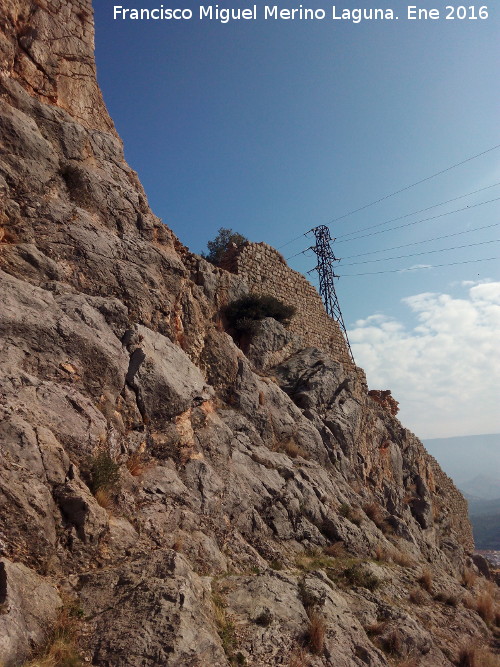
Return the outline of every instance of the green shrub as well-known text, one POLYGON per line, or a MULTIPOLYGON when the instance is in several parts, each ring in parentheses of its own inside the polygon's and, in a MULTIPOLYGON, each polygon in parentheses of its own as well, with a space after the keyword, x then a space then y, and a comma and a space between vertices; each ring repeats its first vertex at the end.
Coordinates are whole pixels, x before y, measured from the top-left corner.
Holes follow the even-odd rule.
POLYGON ((105 452, 101 452, 96 456, 91 458, 89 467, 90 475, 90 487, 93 494, 100 490, 113 491, 117 489, 119 485, 120 477, 119 465, 113 460, 109 453, 105 452))
POLYGON ((343 575, 350 585, 366 588, 371 591, 375 590, 381 583, 379 579, 373 574, 368 571, 358 564, 355 564, 344 570, 343 575))
POLYGON ((339 508, 338 510, 339 514, 345 518, 349 518, 349 517, 351 513, 351 509, 350 505, 346 503, 342 503, 339 508))
POLYGON ((248 240, 242 235, 231 229, 220 227, 217 235, 214 239, 207 242, 208 254, 202 253, 202 257, 203 257, 213 264, 218 265, 229 246, 233 242, 237 247, 248 240))
POLYGON ((233 302, 226 307, 224 313, 229 325, 237 331, 241 333, 254 331, 255 323, 269 317, 273 318, 286 325, 295 312, 295 308, 284 303, 272 296, 251 294, 233 302))

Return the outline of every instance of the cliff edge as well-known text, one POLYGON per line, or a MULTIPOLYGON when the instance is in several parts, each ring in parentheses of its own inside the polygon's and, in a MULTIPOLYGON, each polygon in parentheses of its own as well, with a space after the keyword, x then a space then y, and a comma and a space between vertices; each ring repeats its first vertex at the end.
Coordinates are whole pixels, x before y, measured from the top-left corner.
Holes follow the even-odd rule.
POLYGON ((241 348, 225 330, 222 306, 249 292, 251 276, 225 271, 190 253, 152 212, 136 175, 124 161, 121 142, 108 115, 95 79, 91 0, 5 0, 0 5, 0 493, 0 661, 5 667, 80 664, 78 656, 53 659, 55 641, 72 643, 83 664, 118 666, 330 665, 337 667, 407 665, 435 667, 466 666, 467 655, 496 657, 485 652, 498 624, 497 589, 488 579, 484 563, 472 559, 473 542, 464 499, 421 444, 384 405, 370 397, 362 371, 336 355, 337 335, 329 349, 314 348, 298 318, 289 331, 271 318, 263 320, 241 348))

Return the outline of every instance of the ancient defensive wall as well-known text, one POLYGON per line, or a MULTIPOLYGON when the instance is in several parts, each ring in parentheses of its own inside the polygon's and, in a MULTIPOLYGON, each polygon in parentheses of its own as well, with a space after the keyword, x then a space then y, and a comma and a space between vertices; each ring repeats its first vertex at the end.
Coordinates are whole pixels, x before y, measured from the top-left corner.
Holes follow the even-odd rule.
POLYGON ((266 243, 253 243, 247 242, 238 247, 234 246, 228 250, 220 266, 245 279, 251 293, 271 295, 296 308, 296 312, 291 321, 289 330, 301 337, 307 346, 316 347, 328 353, 333 359, 342 363, 348 368, 354 367, 345 339, 337 322, 327 315, 322 301, 316 289, 303 275, 289 267, 281 254, 266 243))

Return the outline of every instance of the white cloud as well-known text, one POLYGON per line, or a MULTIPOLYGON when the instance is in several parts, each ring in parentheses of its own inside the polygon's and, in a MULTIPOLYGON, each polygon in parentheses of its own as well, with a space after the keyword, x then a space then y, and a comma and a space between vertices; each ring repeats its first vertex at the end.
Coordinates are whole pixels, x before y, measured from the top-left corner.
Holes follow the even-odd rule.
POLYGON ((403 299, 403 303, 410 309, 417 323, 410 330, 397 320, 378 314, 356 322, 355 327, 348 333, 356 361, 366 371, 370 388, 391 389, 393 395, 400 403, 400 417, 403 424, 423 438, 499 432, 500 425, 500 281, 470 285, 465 298, 455 298, 447 294, 435 293, 422 293, 403 299))
POLYGON ((403 269, 399 272, 404 272, 416 270, 423 269, 431 268, 432 265, 428 264, 415 264, 405 269, 403 269))

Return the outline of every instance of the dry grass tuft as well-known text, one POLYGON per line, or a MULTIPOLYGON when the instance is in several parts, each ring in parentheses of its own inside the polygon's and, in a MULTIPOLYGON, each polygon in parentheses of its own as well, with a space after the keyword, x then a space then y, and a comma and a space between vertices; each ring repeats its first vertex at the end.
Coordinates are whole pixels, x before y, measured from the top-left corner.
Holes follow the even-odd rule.
POLYGON ((409 656, 404 658, 396 663, 396 667, 419 667, 420 662, 419 662, 418 658, 409 656))
POLYGON ((338 509, 339 514, 350 521, 352 523, 358 526, 363 522, 364 514, 359 507, 352 507, 346 503, 342 503, 338 509))
POLYGON ((415 587, 410 591, 409 596, 410 601, 414 604, 421 605, 425 604, 427 600, 426 596, 422 589, 423 588, 415 587))
POLYGON ((96 500, 99 505, 105 509, 110 512, 114 509, 115 505, 112 493, 109 489, 103 487, 98 489, 97 490, 94 495, 96 500))
POLYGON ((456 607, 458 604, 459 600, 457 596, 446 592, 438 592, 434 597, 435 600, 449 606, 456 607))
POLYGON ((380 505, 375 502, 370 503, 363 506, 363 510, 370 520, 371 519, 378 527, 384 520, 384 516, 383 511, 380 505))
POLYGON ((382 640, 383 647, 386 652, 393 655, 396 655, 401 653, 403 649, 403 642, 400 633, 395 629, 389 632, 382 640))
POLYGON ((371 502, 363 506, 363 510, 367 517, 385 534, 389 534, 393 532, 393 528, 384 517, 384 512, 382 508, 379 504, 375 502, 371 502))
POLYGON ((477 580, 477 576, 475 572, 469 568, 465 568, 463 572, 461 581, 463 586, 469 589, 473 588, 477 580))
POLYGON ((343 542, 339 541, 324 548, 324 553, 328 556, 335 558, 344 558, 348 556, 345 546, 343 542))
POLYGON ((302 570, 308 571, 312 571, 320 569, 325 569, 333 566, 334 562, 331 557, 321 553, 322 552, 313 550, 298 555, 295 560, 296 567, 302 570))
POLYGON ((500 667, 500 657, 491 653, 488 649, 473 647, 461 648, 458 658, 457 667, 500 667))
POLYGON ((481 617, 488 625, 493 623, 495 616, 495 606, 493 598, 489 592, 484 591, 478 595, 475 601, 475 609, 481 617))
POLYGON ((287 454, 290 458, 294 459, 300 457, 306 460, 310 458, 309 454, 302 448, 291 438, 284 441, 276 441, 271 450, 287 454))
POLYGON ((142 452, 137 451, 130 455, 126 462, 126 467, 132 476, 140 476, 152 463, 147 462, 142 452))
POLYGON ((368 636, 378 636, 382 634, 385 630, 387 626, 387 621, 376 621, 367 626, 363 627, 365 631, 368 636))
POLYGON ((394 550, 391 554, 391 559, 392 557, 393 562, 403 567, 411 567, 415 565, 414 561, 409 555, 402 552, 398 550, 394 550))
POLYGON ((463 597, 462 602, 464 607, 471 610, 476 611, 475 601, 473 597, 471 595, 467 595, 463 597))
POLYGON ((469 595, 463 598, 464 607, 474 611, 483 619, 486 624, 492 626, 494 625, 499 626, 500 618, 500 610, 495 602, 494 595, 491 594, 492 587, 487 587, 487 589, 478 594, 475 598, 469 595))
POLYGON ((305 667, 310 664, 305 650, 303 647, 296 647, 291 653, 289 658, 288 667, 305 667))
POLYGON ((213 616, 222 645, 227 656, 231 658, 234 657, 233 652, 236 646, 236 637, 234 624, 226 612, 226 606, 224 601, 221 596, 213 593, 212 598, 213 616))
POLYGON ((313 654, 318 655, 322 654, 324 649, 324 641, 326 629, 326 624, 324 618, 316 612, 311 612, 309 616, 309 624, 306 633, 306 639, 310 650, 313 654))
POLYGON ((77 616, 74 607, 63 607, 57 619, 54 627, 48 634, 45 644, 38 650, 37 654, 28 662, 22 667, 82 667, 84 663, 78 653, 77 646, 77 638, 79 630, 77 616))
POLYGON ((178 553, 183 551, 184 544, 185 542, 185 537, 182 535, 178 535, 172 545, 172 549, 178 553))
POLYGON ((415 564, 414 560, 409 555, 394 548, 387 548, 380 544, 375 547, 375 560, 383 562, 392 562, 403 567, 413 567, 415 564))
POLYGON ((421 575, 417 580, 425 591, 431 593, 432 589, 433 578, 432 573, 429 568, 424 568, 421 575))

